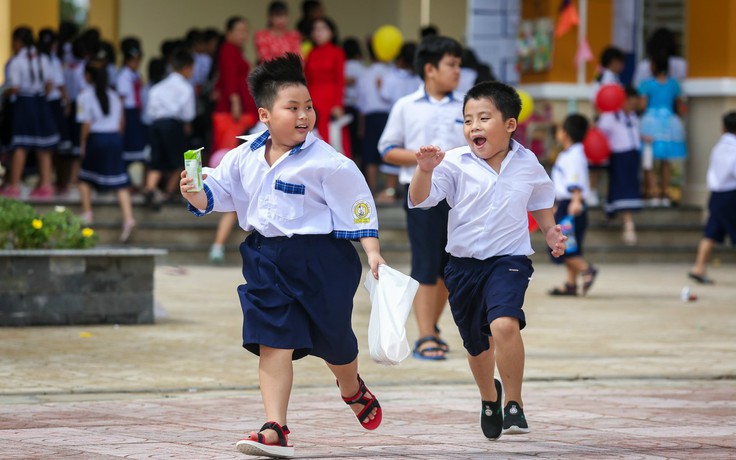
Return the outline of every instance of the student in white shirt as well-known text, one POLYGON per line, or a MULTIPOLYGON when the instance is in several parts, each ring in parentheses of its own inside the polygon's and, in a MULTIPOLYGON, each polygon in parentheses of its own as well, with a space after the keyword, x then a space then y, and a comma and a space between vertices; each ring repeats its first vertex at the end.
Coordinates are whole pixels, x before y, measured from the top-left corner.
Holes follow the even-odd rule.
POLYGON ((451 309, 468 355, 468 361, 480 393, 482 403, 480 426, 485 437, 495 440, 503 434, 529 433, 521 396, 524 362, 524 348, 520 331, 526 324, 523 308, 524 296, 533 272, 530 256, 533 252, 528 229, 527 210, 536 219, 554 256, 563 255, 566 241, 553 217, 554 187, 535 154, 510 138, 516 129, 521 100, 514 89, 500 82, 484 82, 472 88, 466 95, 463 109, 465 146, 445 152, 437 146, 422 146, 416 154, 418 164, 409 189, 409 208, 431 208, 446 199, 450 205, 447 249, 451 256, 445 274, 451 309), (494 368, 497 364, 502 382, 494 378, 494 368))
POLYGON ((699 244, 696 260, 689 273, 689 277, 702 284, 713 284, 712 280, 706 276, 708 262, 714 245, 724 243, 726 234, 730 239, 732 246, 736 246, 736 111, 732 111, 725 114, 722 120, 724 132, 712 151, 707 176, 708 187, 711 192, 708 206, 709 210, 709 217, 705 228, 704 235, 699 244))
POLYGON ((191 132, 191 122, 196 114, 196 103, 194 89, 189 81, 193 71, 193 57, 187 49, 179 48, 174 53, 171 60, 173 71, 163 80, 151 88, 146 108, 146 114, 152 123, 150 131, 151 156, 149 168, 146 178, 144 196, 147 204, 156 210, 160 209, 163 198, 158 191, 158 184, 164 173, 168 173, 169 177, 165 189, 167 199, 176 192, 178 180, 178 172, 184 165, 183 154, 189 147, 188 137, 191 132))
POLYGON ((350 240, 359 240, 367 255, 371 273, 377 278, 379 264, 385 263, 380 254, 376 210, 370 191, 355 163, 312 134, 316 119, 299 55, 291 53, 258 66, 249 76, 250 90, 256 101, 260 121, 268 127, 268 131, 245 137, 246 143, 228 152, 216 169, 207 168, 203 191, 190 193, 192 179, 182 172, 180 189, 192 212, 199 216, 211 212, 236 212, 241 227, 251 233, 241 246, 245 284, 237 288, 244 317, 242 346, 260 357, 260 385, 267 423, 237 443, 237 449, 247 455, 294 456, 294 447, 288 443, 287 410, 293 379, 292 361, 310 354, 322 358, 335 376, 344 401, 350 405, 364 428, 373 430, 381 423, 382 412, 378 401, 358 375, 357 341, 351 326, 353 298, 360 282, 362 269, 358 255, 350 240))
POLYGON ((553 258, 553 262, 566 264, 567 275, 564 287, 552 289, 548 294, 553 295, 577 296, 577 276, 582 275, 583 283, 582 292, 584 296, 594 283, 598 270, 583 258, 583 243, 588 223, 586 200, 590 192, 587 160, 582 143, 589 126, 588 120, 580 114, 569 114, 557 130, 556 137, 558 142, 564 149, 557 157, 551 172, 551 177, 554 184, 556 204, 555 219, 558 223, 567 218, 571 219, 577 248, 570 247, 562 257, 553 258))
POLYGON ((143 57, 139 41, 134 38, 126 38, 121 41, 121 49, 123 56, 123 66, 118 73, 115 87, 123 102, 125 117, 125 130, 123 140, 124 150, 123 157, 126 162, 141 162, 147 160, 146 146, 147 142, 145 128, 142 119, 143 100, 141 75, 139 71, 140 64, 143 57))
MULTIPOLYGON (((400 99, 393 106, 378 146, 385 162, 401 166, 399 180, 407 189, 416 168, 416 152, 421 145, 435 145, 446 151, 466 144, 463 134, 462 97, 454 91, 459 81, 462 46, 452 38, 433 36, 423 39, 418 48, 415 64, 416 71, 423 79, 424 85, 411 94, 400 99)), ((443 279, 448 257, 445 247, 447 243, 447 229, 449 206, 444 201, 429 210, 407 209, 407 227, 412 253, 411 277, 421 283, 414 301, 414 306, 420 337, 415 343, 413 355, 416 359, 437 361, 445 359, 449 348, 439 335, 437 324, 447 302, 447 291, 443 279)))
POLYGON ((108 74, 105 68, 90 62, 85 69, 86 80, 93 86, 83 89, 77 100, 77 120, 81 125, 80 146, 82 161, 79 177, 79 187, 83 213, 82 218, 90 225, 93 220, 91 196, 92 187, 103 191, 112 190, 116 192, 121 210, 123 223, 120 241, 126 243, 135 225, 130 194, 128 188, 130 184, 126 166, 122 156, 123 152, 122 135, 124 124, 123 110, 119 95, 108 87, 108 74))

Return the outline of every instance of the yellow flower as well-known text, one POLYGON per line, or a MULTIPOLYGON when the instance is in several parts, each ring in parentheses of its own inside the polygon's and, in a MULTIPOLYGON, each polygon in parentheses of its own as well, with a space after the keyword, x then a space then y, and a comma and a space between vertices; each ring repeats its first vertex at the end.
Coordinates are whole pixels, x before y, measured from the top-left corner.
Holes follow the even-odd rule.
POLYGON ((32 224, 32 225, 34 229, 39 230, 43 227, 43 221, 39 219, 33 219, 32 224))
POLYGON ((94 231, 91 228, 87 227, 83 229, 82 230, 82 236, 86 238, 89 238, 94 235, 94 231))

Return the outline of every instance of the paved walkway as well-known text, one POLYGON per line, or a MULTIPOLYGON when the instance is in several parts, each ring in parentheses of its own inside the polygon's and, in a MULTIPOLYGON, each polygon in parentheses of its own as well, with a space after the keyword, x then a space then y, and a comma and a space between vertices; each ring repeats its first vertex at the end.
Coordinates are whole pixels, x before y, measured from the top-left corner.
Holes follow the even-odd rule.
MULTIPOLYGON (((385 411, 384 424, 377 432, 364 432, 341 401, 326 366, 312 357, 297 362, 289 423, 299 458, 411 458, 415 459, 476 458, 727 458, 736 456, 736 269, 730 265, 712 269, 710 274, 719 283, 714 286, 691 286, 699 300, 683 303, 678 295, 687 282, 687 265, 604 265, 597 285, 587 298, 565 299, 548 297, 544 291, 562 279, 561 268, 539 263, 525 302, 529 325, 523 333, 527 351, 525 405, 533 433, 527 436, 506 436, 496 443, 484 440, 477 425, 477 396, 449 313, 440 324, 452 349, 447 362, 433 363, 408 359, 400 367, 384 368, 371 362, 365 351, 361 357, 361 374, 380 398, 385 411)), ((156 271, 157 324, 152 326, 110 326, 13 328, 0 329, 0 459, 58 458, 103 459, 120 458, 242 458, 232 446, 244 431, 259 427, 264 419, 257 386, 257 359, 240 348, 241 313, 233 290, 242 276, 236 268, 160 267, 156 271)), ((364 351, 369 310, 367 295, 361 287, 356 299, 354 326, 364 351)), ((410 317, 408 335, 415 337, 414 321, 410 317)))

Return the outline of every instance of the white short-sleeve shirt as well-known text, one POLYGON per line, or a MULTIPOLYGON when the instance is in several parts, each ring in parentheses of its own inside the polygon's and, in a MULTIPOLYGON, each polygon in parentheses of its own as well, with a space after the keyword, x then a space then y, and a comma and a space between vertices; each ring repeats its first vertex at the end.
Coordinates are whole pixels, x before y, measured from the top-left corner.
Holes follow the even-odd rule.
POLYGON ((709 190, 715 192, 722 192, 736 190, 736 135, 729 133, 724 133, 714 147, 711 153, 711 157, 707 174, 707 182, 709 190))
POLYGON ((582 143, 576 143, 559 153, 551 172, 551 176, 555 189, 555 196, 557 200, 568 200, 572 198, 573 191, 580 188, 583 199, 587 199, 590 187, 589 183, 588 164, 582 143))
POLYGON ((140 93, 138 94, 138 98, 136 98, 136 87, 137 85, 140 92, 141 78, 139 74, 128 67, 122 67, 117 76, 116 86, 116 90, 122 99, 124 108, 139 108, 140 100, 140 93))
POLYGON ((18 88, 18 94, 22 96, 35 96, 44 94, 46 82, 51 81, 53 76, 48 56, 40 55, 36 49, 32 47, 25 47, 18 52, 8 63, 6 70, 7 82, 7 87, 18 88))
POLYGON ((376 62, 368 66, 360 77, 357 83, 357 108, 362 114, 387 113, 391 110, 391 102, 381 96, 380 88, 382 87, 384 79, 390 68, 388 65, 380 62, 376 62))
POLYGON ((349 86, 346 84, 344 92, 344 107, 358 107, 358 82, 360 78, 367 70, 366 66, 359 60, 352 59, 350 60, 346 60, 345 65, 345 78, 353 79, 353 84, 349 86))
POLYGON ((639 131, 639 120, 636 113, 627 113, 623 111, 609 112, 601 114, 597 122, 597 126, 607 137, 612 153, 618 153, 627 152, 633 150, 640 150, 641 146, 641 141, 639 131))
POLYGON ((266 237, 272 237, 314 234, 333 234, 336 238, 357 239, 364 237, 378 237, 378 223, 375 205, 371 193, 362 174, 353 161, 347 158, 310 132, 304 142, 269 166, 265 158, 266 144, 270 135, 268 131, 241 137, 246 142, 226 154, 217 168, 206 168, 205 192, 208 198, 207 210, 197 210, 189 206, 190 211, 200 216, 212 211, 227 212, 236 211, 241 228, 247 231, 254 230, 266 237))
POLYGON ((90 132, 108 133, 113 132, 119 132, 120 125, 123 114, 122 104, 119 95, 110 89, 107 89, 107 95, 109 103, 109 109, 108 114, 104 114, 101 106, 93 88, 89 87, 82 90, 77 99, 77 111, 76 118, 79 123, 90 123, 90 132))
POLYGON ((451 208, 449 215, 447 252, 456 257, 468 257, 482 260, 498 255, 530 255, 534 253, 531 245, 527 212, 550 208, 554 205, 554 190, 552 182, 535 154, 511 139, 511 149, 502 163, 499 174, 484 161, 474 154, 469 146, 460 147, 447 152, 444 159, 433 172, 431 192, 428 198, 421 203, 413 204, 409 198, 409 208, 430 208, 446 198, 451 208))
POLYGON ((423 85, 421 78, 417 75, 405 69, 401 69, 394 67, 387 72, 380 89, 381 96, 392 105, 402 97, 406 96, 413 93, 423 85))
POLYGON ((177 119, 186 122, 193 120, 196 114, 196 103, 194 89, 189 81, 184 78, 179 72, 172 72, 162 81, 152 86, 148 98, 146 110, 148 117, 153 121, 160 119, 171 118, 177 119))
MULTIPOLYGON (((463 131, 464 123, 462 109, 463 104, 462 97, 456 93, 451 93, 440 101, 435 100, 426 93, 425 88, 421 87, 413 93, 398 100, 392 108, 385 128, 378 144, 378 149, 384 157, 392 148, 403 148, 411 150, 417 150, 424 145, 435 145, 446 151, 467 145, 463 131)), ((399 178, 400 183, 409 185, 415 169, 415 165, 401 167, 399 178)))
POLYGON ((65 80, 62 61, 54 53, 48 57, 49 69, 50 74, 49 79, 52 84, 52 89, 47 95, 47 100, 52 101, 61 99, 62 95, 60 88, 65 85, 65 80))

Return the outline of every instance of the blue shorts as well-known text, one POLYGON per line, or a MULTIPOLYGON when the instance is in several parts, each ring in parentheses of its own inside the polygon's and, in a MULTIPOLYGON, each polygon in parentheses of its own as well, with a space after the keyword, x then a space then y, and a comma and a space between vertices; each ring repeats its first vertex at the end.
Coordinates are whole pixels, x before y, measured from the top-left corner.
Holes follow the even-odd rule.
MULTIPOLYGON (((575 238, 577 242, 577 250, 574 252, 567 252, 558 258, 552 257, 550 248, 548 251, 550 254, 550 260, 556 264, 562 264, 566 258, 573 257, 583 257, 583 244, 588 225, 588 214, 587 207, 584 203, 582 213, 573 218, 575 238)), ((555 218, 555 222, 558 223, 568 215, 568 208, 570 204, 570 200, 562 200, 557 203, 557 209, 554 216, 555 218)))
POLYGON ((260 345, 283 349, 293 349, 293 360, 309 355, 317 356, 334 365, 348 364, 356 358, 358 353, 357 340, 351 325, 353 300, 361 278, 362 266, 356 250, 349 240, 337 239, 330 235, 296 235, 290 238, 284 237, 266 238, 254 231, 240 246, 243 263, 243 274, 247 283, 237 288, 244 317, 243 328, 243 347, 258 356, 260 345))
POLYGON ((709 210, 709 217, 705 229, 704 236, 718 243, 724 243, 726 234, 730 238, 732 246, 736 246, 736 190, 721 192, 712 192, 710 197, 708 206, 709 210))
POLYGON ((184 159, 183 154, 188 148, 189 143, 184 131, 184 123, 176 119, 167 118, 157 120, 152 123, 150 130, 150 140, 151 150, 150 169, 158 171, 179 171, 184 168, 184 159))
POLYGON ((502 317, 518 318, 520 330, 526 326, 525 315, 522 309, 526 290, 534 270, 530 259, 525 256, 508 255, 494 257, 484 260, 469 258, 459 258, 451 256, 445 272, 445 283, 449 292, 449 300, 452 313, 465 347, 470 355, 475 356, 489 349, 490 324, 496 319, 502 317))
MULTIPOLYGON (((448 216, 450 208, 446 200, 441 201, 437 206, 427 209, 408 209, 408 201, 404 198, 404 206, 407 213, 407 231, 411 248, 412 259, 411 276, 421 284, 430 285, 436 285, 437 279, 443 277, 450 255, 446 252, 448 225, 448 216)), ((408 185, 405 191, 408 198, 408 185)))
POLYGON ((378 112, 368 114, 364 116, 364 134, 362 146, 363 158, 363 163, 378 165, 382 163, 382 158, 378 149, 378 143, 383 132, 389 115, 387 112, 378 112))

